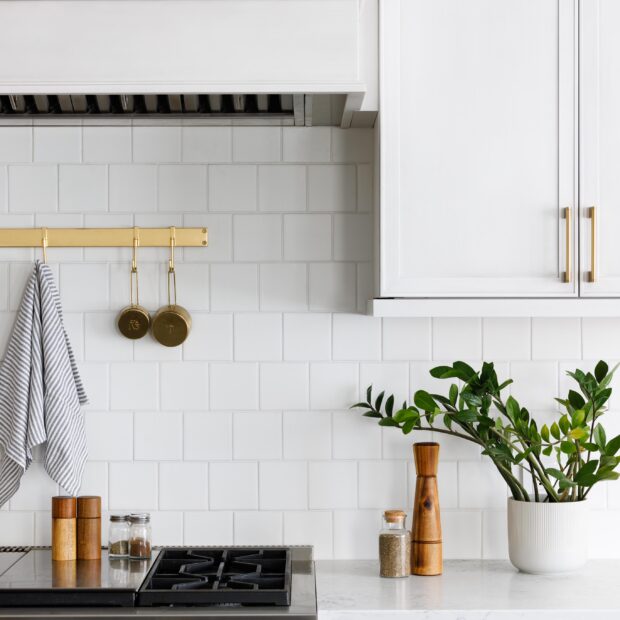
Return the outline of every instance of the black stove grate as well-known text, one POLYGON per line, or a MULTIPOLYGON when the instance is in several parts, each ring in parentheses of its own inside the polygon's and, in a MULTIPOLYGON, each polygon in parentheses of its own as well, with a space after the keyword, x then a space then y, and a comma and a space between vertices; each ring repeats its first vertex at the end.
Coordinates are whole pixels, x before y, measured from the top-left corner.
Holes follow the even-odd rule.
POLYGON ((285 606, 290 605, 291 589, 291 563, 290 550, 286 548, 234 548, 199 547, 195 548, 165 548, 151 569, 138 593, 138 605, 145 606, 170 605, 274 605, 285 606))

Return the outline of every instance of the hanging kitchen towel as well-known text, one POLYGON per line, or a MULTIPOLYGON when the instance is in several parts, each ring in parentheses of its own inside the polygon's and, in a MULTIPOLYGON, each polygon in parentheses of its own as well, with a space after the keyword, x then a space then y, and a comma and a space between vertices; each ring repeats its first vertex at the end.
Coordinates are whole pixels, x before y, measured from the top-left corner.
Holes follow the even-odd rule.
POLYGON ((0 446, 3 452, 0 468, 0 506, 4 505, 19 488, 21 477, 32 461, 32 448, 46 442, 44 466, 47 472, 65 491, 73 495, 79 490, 87 454, 83 418, 81 407, 87 400, 63 322, 59 296, 50 267, 37 261, 34 271, 28 281, 0 370, 0 446))

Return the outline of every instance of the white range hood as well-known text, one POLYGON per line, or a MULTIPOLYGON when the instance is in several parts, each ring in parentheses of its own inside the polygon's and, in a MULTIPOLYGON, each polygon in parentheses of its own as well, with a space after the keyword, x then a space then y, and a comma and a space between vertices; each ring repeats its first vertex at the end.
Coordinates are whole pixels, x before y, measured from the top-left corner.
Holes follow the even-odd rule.
POLYGON ((286 124, 309 125, 326 116, 326 107, 337 109, 341 126, 369 126, 374 122, 377 104, 377 0, 0 0, 0 91, 0 116, 3 123, 25 118, 98 117, 162 118, 176 116, 210 119, 219 123, 286 124))

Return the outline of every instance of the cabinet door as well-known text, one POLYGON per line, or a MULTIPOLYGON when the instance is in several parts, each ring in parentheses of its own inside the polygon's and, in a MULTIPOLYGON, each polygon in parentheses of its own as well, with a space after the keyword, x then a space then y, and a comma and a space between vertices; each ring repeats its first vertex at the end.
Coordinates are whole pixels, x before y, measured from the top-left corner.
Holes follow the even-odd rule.
POLYGON ((620 297, 620 245, 618 238, 620 226, 620 40, 618 33, 620 26, 620 2, 616 0, 582 0, 580 6, 580 199, 581 296, 620 297), (592 218, 593 209, 596 217, 592 218))
POLYGON ((576 226, 567 226, 564 211, 568 207, 574 224, 576 151, 575 98, 576 0, 383 0, 381 7, 381 205, 380 292, 382 297, 565 297, 577 296, 575 269, 576 226))

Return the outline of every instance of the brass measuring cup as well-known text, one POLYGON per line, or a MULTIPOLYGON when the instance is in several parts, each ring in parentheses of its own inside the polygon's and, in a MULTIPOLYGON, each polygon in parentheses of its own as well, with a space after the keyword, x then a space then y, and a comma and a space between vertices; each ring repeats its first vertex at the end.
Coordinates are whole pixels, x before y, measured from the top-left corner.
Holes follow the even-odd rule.
POLYGON ((191 316, 187 310, 181 306, 177 304, 177 295, 176 276, 174 260, 175 236, 175 230, 173 226, 171 229, 170 250, 170 255, 167 278, 168 300, 168 305, 163 307, 158 310, 152 322, 152 333, 155 339, 164 346, 173 347, 181 345, 186 339, 191 328, 191 316), (172 289, 174 293, 174 303, 172 303, 171 294, 171 279, 172 281, 172 289))
POLYGON ((130 276, 130 305, 122 309, 118 316, 117 321, 118 328, 122 335, 130 339, 138 339, 143 337, 147 333, 151 323, 150 313, 139 304, 139 285, 137 263, 137 248, 139 244, 139 238, 137 229, 134 229, 134 235, 132 251, 132 262, 130 276), (134 301, 134 279, 135 281, 135 304, 134 301))

